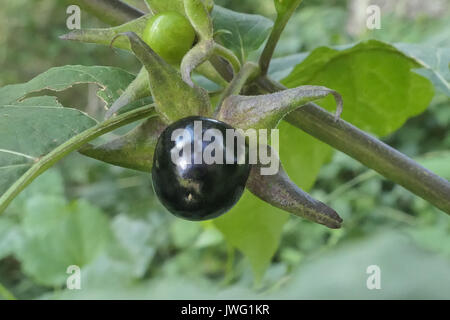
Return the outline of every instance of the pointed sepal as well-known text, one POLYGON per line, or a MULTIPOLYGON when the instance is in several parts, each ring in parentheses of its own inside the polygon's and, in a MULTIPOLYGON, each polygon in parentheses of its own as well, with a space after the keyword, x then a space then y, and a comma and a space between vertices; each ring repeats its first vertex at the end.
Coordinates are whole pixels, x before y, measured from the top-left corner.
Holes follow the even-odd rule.
POLYGON ((286 115, 309 102, 323 98, 329 95, 333 95, 336 101, 337 109, 335 119, 337 120, 342 112, 343 104, 342 98, 336 91, 320 86, 302 86, 294 89, 290 89, 271 94, 256 96, 244 96, 236 95, 228 97, 223 103, 218 114, 218 119, 238 128, 247 129, 245 128, 263 129, 276 128, 279 123, 286 115))
POLYGON ((150 86, 148 78, 148 73, 144 66, 140 71, 136 77, 123 93, 111 106, 108 110, 105 115, 105 119, 109 118, 126 106, 143 98, 151 96, 150 86))
POLYGON ((154 153, 157 141, 162 131, 165 129, 166 125, 159 117, 153 117, 148 119, 130 132, 107 143, 97 146, 91 144, 87 144, 78 151, 88 157, 93 158, 111 164, 122 167, 150 173, 152 166, 154 153))
MULTIPOLYGON (((261 169, 266 166, 259 164, 253 165, 246 186, 248 190, 261 199, 271 205, 295 215, 326 226, 335 229, 340 228, 343 221, 336 211, 325 204, 313 198, 307 193, 300 189, 288 176, 284 170, 277 155, 278 166, 278 170, 276 174, 272 175, 263 175, 261 169)), ((268 146, 268 154, 274 152, 272 148, 268 146)))
POLYGON ((157 54, 138 36, 132 32, 128 32, 121 35, 128 37, 133 52, 146 68, 148 72, 151 92, 157 109, 164 121, 169 123, 191 115, 197 115, 208 116, 211 112, 211 105, 207 91, 199 87, 192 87, 182 80, 180 73, 172 66, 166 62, 157 54))

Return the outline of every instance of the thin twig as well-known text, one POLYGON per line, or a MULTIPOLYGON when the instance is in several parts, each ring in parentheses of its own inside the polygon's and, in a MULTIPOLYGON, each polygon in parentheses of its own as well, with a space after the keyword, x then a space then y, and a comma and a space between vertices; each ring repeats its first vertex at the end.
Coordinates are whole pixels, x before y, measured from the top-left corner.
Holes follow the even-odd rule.
POLYGON ((267 74, 274 52, 280 37, 289 19, 282 19, 282 17, 277 17, 274 27, 272 31, 262 54, 261 54, 259 62, 263 76, 267 74))
POLYGON ((131 6, 124 2, 119 0, 74 0, 70 3, 76 4, 95 15, 104 22, 113 25, 120 25, 144 15, 144 12, 136 8, 131 6))

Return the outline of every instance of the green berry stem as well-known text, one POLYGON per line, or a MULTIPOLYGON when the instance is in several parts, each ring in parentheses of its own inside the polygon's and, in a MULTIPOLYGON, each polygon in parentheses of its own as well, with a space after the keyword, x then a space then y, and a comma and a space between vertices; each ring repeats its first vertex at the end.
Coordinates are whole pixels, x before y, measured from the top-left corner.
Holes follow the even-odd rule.
POLYGON ((234 74, 237 74, 241 68, 241 64, 239 60, 234 53, 230 50, 216 43, 214 49, 214 53, 218 56, 223 58, 229 62, 233 70, 234 74))
POLYGON ((274 52, 279 40, 281 35, 285 28, 292 15, 303 0, 292 0, 289 5, 284 11, 279 11, 273 28, 270 36, 268 40, 261 56, 259 62, 261 69, 262 75, 266 75, 268 71, 274 52))
POLYGON ((192 80, 191 77, 192 72, 205 62, 209 60, 213 53, 214 47, 214 40, 202 40, 193 47, 184 57, 181 63, 180 71, 182 79, 189 85, 193 88, 195 85, 192 80))

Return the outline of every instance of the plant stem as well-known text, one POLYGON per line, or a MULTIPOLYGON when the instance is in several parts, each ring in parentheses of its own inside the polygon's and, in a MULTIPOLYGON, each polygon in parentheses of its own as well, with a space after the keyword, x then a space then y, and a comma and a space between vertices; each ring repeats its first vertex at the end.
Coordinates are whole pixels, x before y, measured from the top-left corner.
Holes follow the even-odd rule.
POLYGON ((283 19, 283 17, 278 16, 275 22, 275 24, 262 54, 261 54, 259 62, 263 76, 267 74, 274 52, 280 37, 289 19, 283 19))
POLYGON ((446 180, 426 169, 413 160, 387 145, 346 122, 341 120, 335 121, 334 117, 326 111, 314 104, 308 104, 287 116, 286 120, 311 135, 341 151, 356 159, 368 167, 376 171, 387 178, 401 185, 412 192, 433 204, 435 206, 449 214, 450 214, 450 183, 446 180))
POLYGON ((144 12, 136 8, 131 6, 124 2, 119 0, 75 0, 70 3, 78 5, 84 9, 90 12, 96 16, 101 20, 106 23, 112 25, 120 25, 144 15, 144 12))
POLYGON ((218 103, 218 106, 215 112, 215 115, 219 114, 221 105, 226 98, 232 95, 238 95, 241 91, 245 84, 258 76, 260 70, 258 65, 252 62, 246 62, 242 67, 238 74, 236 75, 222 94, 218 103))
POLYGON ((292 15, 295 11, 302 1, 301 0, 297 0, 290 6, 288 10, 282 13, 278 13, 275 23, 269 38, 259 60, 259 64, 261 68, 262 75, 266 75, 268 71, 275 49, 279 41, 280 37, 292 15))
POLYGON ((216 43, 214 47, 214 53, 219 56, 227 60, 230 64, 233 69, 234 74, 238 73, 241 67, 241 64, 239 60, 234 53, 230 50, 216 43))
POLYGON ((6 191, 0 198, 0 214, 4 211, 14 198, 35 179, 44 172, 70 153, 80 148, 90 141, 102 135, 125 125, 132 123, 141 119, 148 118, 156 114, 153 107, 145 106, 108 120, 101 123, 73 137, 46 155, 41 158, 6 191))
MULTIPOLYGON (((446 180, 433 173, 405 155, 343 120, 336 121, 332 114, 313 103, 308 104, 289 114, 285 120, 314 137, 343 152, 384 176, 424 199, 450 215, 450 183, 446 180)), ((264 89, 273 92, 288 89, 281 84, 266 78, 259 78, 258 82, 264 89)))

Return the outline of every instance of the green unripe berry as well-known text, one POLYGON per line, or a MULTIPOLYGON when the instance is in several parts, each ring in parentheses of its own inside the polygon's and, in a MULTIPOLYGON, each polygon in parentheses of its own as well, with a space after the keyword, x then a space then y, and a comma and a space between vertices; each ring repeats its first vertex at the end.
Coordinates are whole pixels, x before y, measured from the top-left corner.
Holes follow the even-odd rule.
POLYGON ((171 64, 180 64, 185 54, 192 48, 196 34, 188 19, 182 15, 176 12, 163 12, 152 17, 148 22, 144 30, 143 36, 143 40, 159 55, 167 62, 171 64))

